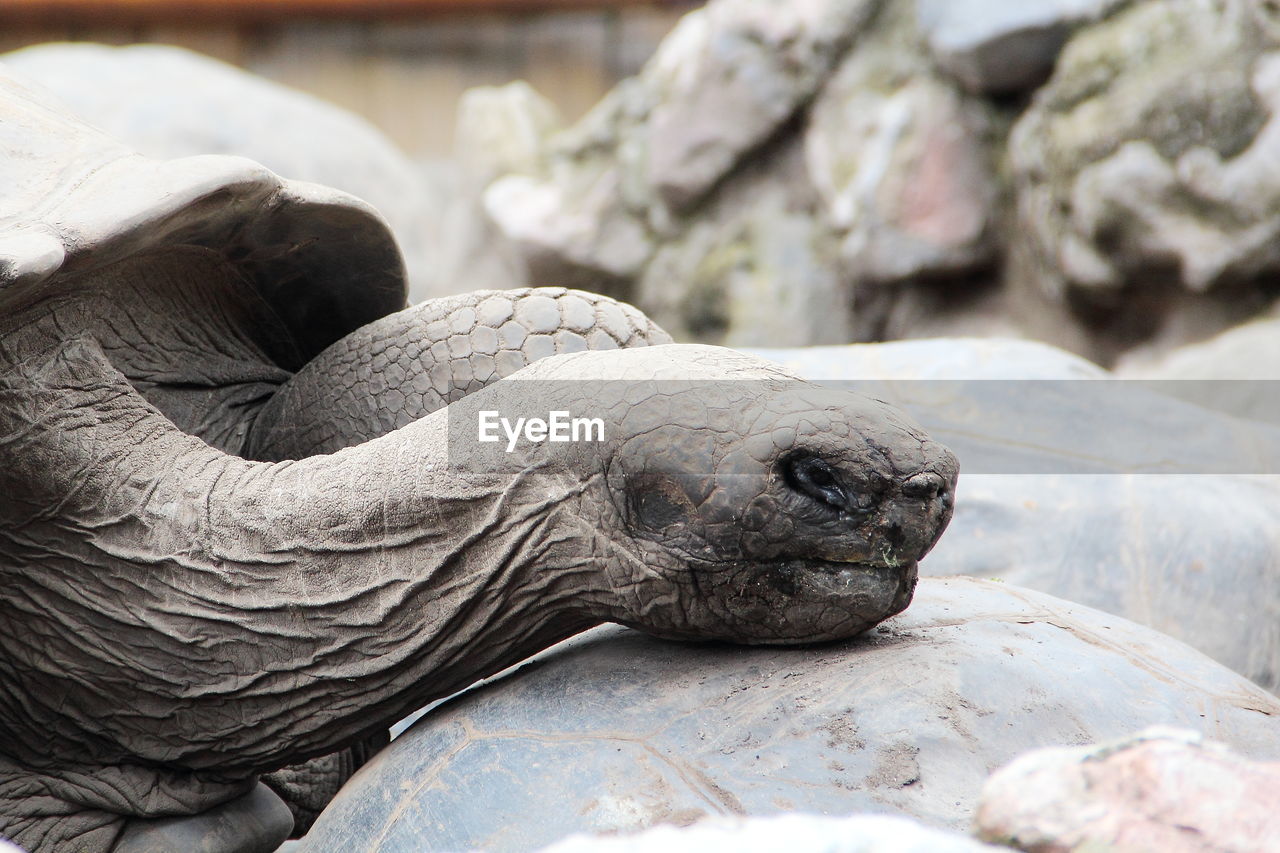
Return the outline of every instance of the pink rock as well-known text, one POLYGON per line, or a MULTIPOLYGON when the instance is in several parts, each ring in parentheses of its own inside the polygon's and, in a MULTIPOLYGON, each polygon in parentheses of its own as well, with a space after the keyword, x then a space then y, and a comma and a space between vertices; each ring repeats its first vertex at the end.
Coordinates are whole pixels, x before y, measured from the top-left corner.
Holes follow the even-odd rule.
POLYGON ((1252 853, 1280 850, 1280 762, 1253 762, 1190 731, 1154 727, 1123 741, 1089 747, 1044 749, 1028 753, 995 773, 984 786, 975 822, 980 838, 1034 853, 1087 850, 1146 851, 1157 853, 1252 853))

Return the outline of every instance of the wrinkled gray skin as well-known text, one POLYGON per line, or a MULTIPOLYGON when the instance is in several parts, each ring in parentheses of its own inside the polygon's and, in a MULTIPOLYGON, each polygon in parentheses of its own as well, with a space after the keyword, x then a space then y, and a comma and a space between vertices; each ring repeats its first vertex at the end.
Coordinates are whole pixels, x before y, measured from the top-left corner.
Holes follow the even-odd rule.
POLYGON ((293 823, 258 776, 377 739, 395 719, 593 625, 612 620, 663 636, 784 644, 849 637, 906 607, 920 559, 948 523, 957 462, 894 409, 865 397, 807 387, 765 363, 718 348, 641 345, 667 339, 635 310, 601 298, 561 290, 471 295, 405 310, 352 331, 403 303, 403 284, 385 227, 360 203, 319 188, 287 184, 245 162, 213 157, 154 164, 118 149, 0 78, 0 118, 0 173, 15 189, 0 204, 0 572, 0 832, 32 850, 271 849, 293 823), (501 465, 448 452, 449 419, 475 424, 480 409, 516 408, 533 388, 547 409, 587 410, 609 424, 605 442, 523 445, 501 465), (572 382, 526 384, 519 378, 629 380, 613 395, 572 382), (646 383, 667 378, 719 383, 680 391, 646 383), (815 459, 824 462, 831 482, 797 476, 815 459))

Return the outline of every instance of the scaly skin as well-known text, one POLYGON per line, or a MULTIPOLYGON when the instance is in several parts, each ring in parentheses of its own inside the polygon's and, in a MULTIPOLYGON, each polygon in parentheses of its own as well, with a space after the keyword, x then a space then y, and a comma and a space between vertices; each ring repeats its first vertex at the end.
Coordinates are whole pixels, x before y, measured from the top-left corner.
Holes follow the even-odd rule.
POLYGON ((0 681, 0 732, 6 746, 0 778, 0 830, 40 849, 109 850, 130 816, 204 813, 247 791, 257 774, 338 750, 384 728, 401 715, 600 621, 619 621, 663 635, 757 642, 817 641, 854 634, 907 605, 916 559, 933 544, 949 516, 955 460, 890 409, 859 397, 810 389, 751 359, 711 348, 669 347, 565 356, 536 363, 517 378, 612 378, 644 383, 664 379, 759 380, 615 399, 573 383, 497 383, 390 434, 332 455, 270 465, 230 456, 184 433, 142 400, 92 341, 22 358, 0 384, 0 440, 10 461, 0 479, 9 500, 0 511, 0 681), (450 457, 442 437, 451 415, 473 423, 480 408, 516 409, 533 388, 544 405, 600 413, 612 429, 603 444, 537 444, 520 449, 505 467, 450 457), (778 475, 785 456, 800 451, 827 461, 846 504, 837 505, 778 475), (52 792, 46 803, 32 803, 33 788, 52 792))
MULTIPOLYGON (((245 445, 251 425, 269 441, 253 456, 266 459, 293 458, 338 450, 403 426, 546 355, 588 349, 612 349, 670 342, 670 338, 633 307, 599 295, 556 288, 485 291, 428 301, 373 322, 327 348, 294 377, 271 361, 269 351, 295 358, 287 333, 250 286, 211 251, 189 248, 139 255, 103 270, 66 281, 50 298, 39 299, 0 318, 0 352, 12 359, 22 352, 45 349, 70 336, 91 334, 136 389, 183 430, 236 455, 252 455, 245 445)), ((295 818, 294 834, 305 832, 322 806, 361 763, 346 752, 270 773, 264 780, 284 798, 295 818)), ((385 743, 385 731, 356 750, 362 755, 385 743)))
MULTIPOLYGON (((429 300, 362 327, 317 355, 253 416, 253 431, 241 453, 249 458, 276 461, 332 452, 391 432, 550 355, 671 343, 671 338, 634 307, 598 294, 552 287, 475 292, 429 300)), ((304 834, 347 778, 363 763, 346 752, 272 772, 263 780, 285 800, 295 818, 294 838, 304 834)), ((384 734, 355 751, 371 755, 387 742, 384 734)))
POLYGON ((481 291, 424 302, 364 326, 322 352, 282 387, 257 415, 252 434, 243 454, 249 458, 273 461, 330 452, 386 434, 547 356, 590 350, 606 350, 671 343, 671 338, 635 308, 604 296, 561 288, 525 288, 506 291, 481 291))

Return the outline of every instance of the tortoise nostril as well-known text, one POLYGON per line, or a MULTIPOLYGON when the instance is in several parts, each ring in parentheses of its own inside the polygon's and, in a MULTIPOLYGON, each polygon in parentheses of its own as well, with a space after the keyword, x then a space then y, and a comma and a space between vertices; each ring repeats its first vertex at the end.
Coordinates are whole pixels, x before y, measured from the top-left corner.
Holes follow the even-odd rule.
POLYGON ((950 490, 946 481, 938 474, 931 472, 922 472, 911 477, 903 483, 902 493, 908 497, 926 500, 941 500, 945 505, 950 499, 950 490))

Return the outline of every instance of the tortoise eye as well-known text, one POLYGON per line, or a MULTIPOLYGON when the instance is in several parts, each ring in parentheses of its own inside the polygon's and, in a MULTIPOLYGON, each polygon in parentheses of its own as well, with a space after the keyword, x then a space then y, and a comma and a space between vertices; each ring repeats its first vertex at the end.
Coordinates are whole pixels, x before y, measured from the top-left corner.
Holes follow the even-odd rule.
POLYGON ((784 463, 784 476, 789 486, 797 492, 836 509, 845 509, 849 503, 848 498, 841 486, 834 470, 826 461, 816 456, 808 455, 800 455, 791 458, 784 463))

